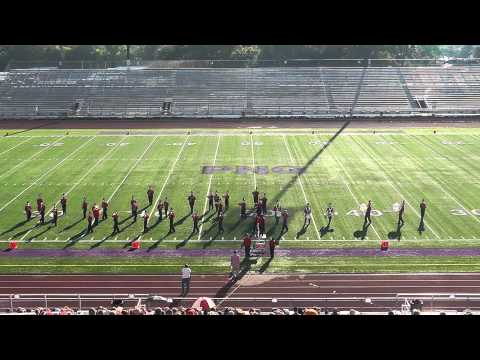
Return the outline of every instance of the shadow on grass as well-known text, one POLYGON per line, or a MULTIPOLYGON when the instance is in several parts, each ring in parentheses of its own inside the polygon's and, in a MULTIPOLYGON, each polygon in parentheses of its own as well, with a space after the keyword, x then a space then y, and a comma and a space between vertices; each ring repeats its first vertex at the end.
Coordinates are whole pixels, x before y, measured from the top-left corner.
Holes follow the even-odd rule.
POLYGON ((268 260, 264 263, 262 265, 258 271, 261 274, 265 272, 269 266, 272 260, 272 258, 268 258, 268 260))
POLYGON ((325 226, 320 229, 320 237, 322 237, 327 234, 335 231, 333 230, 335 229, 330 229, 330 228, 325 226))
POLYGON ((9 233, 10 232, 22 226, 28 222, 30 220, 25 220, 23 221, 18 223, 14 225, 10 228, 9 229, 4 231, 1 234, 0 232, 0 236, 2 236, 9 233))
POLYGON ((29 242, 38 237, 49 231, 52 227, 54 227, 53 225, 49 225, 49 226, 39 233, 37 234, 35 234, 31 236, 27 239, 24 241, 29 242))
POLYGON ((149 252, 153 250, 158 247, 160 243, 168 237, 173 232, 169 232, 161 238, 150 246, 147 250, 147 252, 149 252))
POLYGON ((353 236, 357 239, 359 239, 364 240, 367 235, 368 231, 369 226, 370 228, 371 223, 364 223, 363 226, 362 230, 358 230, 353 233, 353 236))
POLYGON ((62 232, 67 231, 79 224, 81 222, 85 220, 86 222, 86 220, 82 218, 75 222, 69 225, 62 229, 61 233, 64 233, 62 232))
POLYGON ((184 240, 178 244, 176 245, 176 249, 178 249, 185 246, 192 237, 192 236, 197 233, 192 231, 190 235, 184 240))
POLYGON ((175 226, 182 224, 191 214, 188 214, 186 215, 180 219, 175 222, 174 225, 175 226))

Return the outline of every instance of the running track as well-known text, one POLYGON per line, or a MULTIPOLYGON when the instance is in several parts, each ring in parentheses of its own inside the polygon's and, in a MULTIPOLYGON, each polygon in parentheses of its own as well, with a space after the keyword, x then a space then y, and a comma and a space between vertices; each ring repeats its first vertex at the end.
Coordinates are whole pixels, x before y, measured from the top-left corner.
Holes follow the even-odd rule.
MULTIPOLYGON (((0 275, 0 293, 3 299, 7 299, 9 294, 153 294, 173 298, 175 305, 189 306, 197 296, 205 296, 226 298, 221 305, 226 306, 255 307, 265 310, 275 307, 312 306, 335 308, 342 310, 356 309, 362 311, 385 311, 391 309, 399 309, 404 300, 403 296, 396 301, 375 300, 375 297, 394 297, 398 294, 417 294, 421 293, 450 294, 480 294, 480 274, 469 273, 446 274, 424 273, 420 274, 305 274, 287 275, 247 274, 237 282, 228 287, 226 275, 193 275, 188 299, 179 299, 180 287, 179 275, 0 275), (360 300, 354 300, 355 297, 369 297, 373 299, 372 305, 360 300), (278 302, 272 303, 271 298, 277 298, 278 302), (312 298, 329 298, 321 301, 312 298), (253 298, 264 298, 257 301, 253 298)), ((437 309, 451 310, 480 309, 480 300, 454 300, 424 301, 424 311, 432 305, 437 309)), ((82 302, 82 307, 103 305, 110 306, 110 301, 91 300, 82 302)), ((59 306, 66 305, 78 307, 78 301, 49 301, 48 306, 59 306)), ((15 306, 43 306, 43 301, 26 303, 15 299, 15 306)), ((0 308, 6 308, 10 306, 9 300, 0 300, 0 308)), ((165 303, 157 303, 152 306, 166 306, 165 303)))

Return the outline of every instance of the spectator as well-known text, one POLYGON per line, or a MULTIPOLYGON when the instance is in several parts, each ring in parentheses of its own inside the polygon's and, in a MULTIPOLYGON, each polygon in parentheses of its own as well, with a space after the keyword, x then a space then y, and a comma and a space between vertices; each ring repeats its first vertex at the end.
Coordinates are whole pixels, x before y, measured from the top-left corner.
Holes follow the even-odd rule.
POLYGON ((240 271, 240 257, 235 249, 232 256, 230 260, 231 272, 231 279, 234 280, 236 279, 240 271))
POLYGON ((185 296, 188 294, 190 286, 191 274, 191 270, 187 263, 184 267, 183 269, 182 267, 182 283, 181 281, 182 288, 182 292, 181 296, 185 296))

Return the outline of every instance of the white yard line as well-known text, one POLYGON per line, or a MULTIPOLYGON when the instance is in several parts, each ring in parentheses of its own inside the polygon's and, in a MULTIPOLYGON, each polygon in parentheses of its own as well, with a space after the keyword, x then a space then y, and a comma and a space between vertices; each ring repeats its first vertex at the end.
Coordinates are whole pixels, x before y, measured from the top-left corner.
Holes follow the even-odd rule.
MULTIPOLYGON (((365 146, 361 144, 361 143, 354 140, 364 151, 370 155, 370 158, 372 158, 382 170, 382 174, 385 179, 396 192, 404 199, 405 199, 406 204, 409 205, 412 210, 416 215, 419 219, 421 218, 419 213, 418 212, 415 207, 412 206, 404 196, 393 183, 386 174, 387 174, 387 172, 384 166, 380 163, 375 155, 373 155, 371 151, 365 146)), ((439 240, 441 238, 440 237, 427 223, 426 226, 439 240)))
MULTIPOLYGON (((464 210, 476 221, 480 223, 480 219, 469 211, 468 212, 467 208, 463 205, 453 196, 447 191, 445 189, 445 184, 442 180, 443 187, 438 180, 427 174, 427 175, 438 187, 441 191, 451 199, 459 206, 464 210)), ((419 168, 423 168, 421 163, 417 158, 416 156, 410 154, 408 151, 401 149, 401 145, 396 148, 405 155, 414 161, 419 165, 419 168)), ((423 144, 424 143, 417 141, 414 137, 414 141, 417 143, 423 144)))
MULTIPOLYGON (((198 240, 202 239, 201 238, 203 227, 204 222, 203 218, 205 215, 206 210, 208 202, 208 198, 207 198, 210 191, 212 181, 214 173, 213 171, 210 177, 209 182, 206 194, 203 212, 202 213, 202 222, 200 226, 199 231, 198 240)), ((218 136, 217 146, 216 149, 214 157, 213 166, 215 166, 219 147, 220 143, 221 136, 218 136)))
POLYGON ((54 170, 56 169, 67 160, 74 155, 84 147, 96 138, 95 137, 94 135, 92 138, 84 143, 67 156, 62 160, 54 166, 52 167, 35 181, 29 186, 22 191, 12 199, 3 206, 0 208, 0 212, 2 211, 9 205, 14 201, 19 198, 19 197, 33 186, 35 185, 41 180, 48 175, 54 170))
MULTIPOLYGON (((177 156, 169 170, 169 171, 165 180, 160 190, 157 198, 153 205, 152 212, 151 210, 152 214, 147 221, 147 225, 155 213, 155 212, 157 205, 161 198, 161 196, 165 188, 174 169, 176 165, 176 164, 180 158, 181 154, 182 154, 186 144, 187 144, 190 137, 188 134, 177 156)), ((141 240, 141 236, 140 236, 138 240, 141 240)))
POLYGON ((152 141, 145 149, 144 151, 138 159, 129 170, 123 179, 111 195, 107 200, 108 204, 118 191, 122 185, 123 185, 130 174, 135 168, 158 138, 158 136, 156 136, 152 141))
MULTIPOLYGON (((292 165, 296 164, 292 155, 287 141, 285 136, 282 137, 282 138, 289 155, 292 165)), ((297 179, 303 194, 306 203, 309 203, 301 179, 301 174, 298 174, 297 179)), ((319 239, 321 237, 316 224, 315 219, 312 211, 312 220, 316 233, 319 239)))
POLYGON ((253 140, 253 136, 251 133, 250 136, 251 149, 252 157, 252 168, 254 183, 254 187, 256 190, 257 186, 256 178, 255 167, 255 158, 254 153, 253 140))
MULTIPOLYGON (((331 152, 330 155, 341 168, 347 178, 351 181, 352 179, 350 175, 347 171, 344 166, 341 162, 334 154, 334 152, 331 152)), ((344 177, 342 177, 342 179, 346 187, 352 196, 358 207, 360 208, 360 203, 358 199, 353 192, 344 177)), ((374 232, 377 235, 378 239, 382 239, 372 223, 371 225, 374 232)), ((366 240, 361 240, 364 241, 366 240)))
POLYGON ((35 153, 28 158, 20 162, 16 165, 7 171, 0 175, 0 179, 8 175, 14 171, 16 169, 21 166, 25 163, 31 160, 38 155, 39 155, 43 152, 53 148, 53 144, 55 144, 64 138, 66 136, 63 136, 52 143, 50 146, 46 147, 35 153))
MULTIPOLYGON (((117 145, 110 150, 92 166, 88 169, 88 170, 80 179, 80 180, 75 183, 74 184, 69 190, 65 192, 66 195, 70 193, 72 191, 80 184, 82 180, 88 176, 94 168, 98 165, 115 150, 119 148, 119 144, 126 138, 124 137, 117 145)), ((19 241, 23 241, 34 229, 35 228, 31 228, 19 241)), ((52 206, 47 213, 48 214, 53 210, 53 206, 52 206)), ((56 206, 60 203, 60 200, 59 200, 53 205, 56 206)))
POLYGON ((32 138, 27 138, 27 140, 25 140, 10 148, 0 153, 0 155, 2 155, 11 151, 18 147, 26 142, 30 141, 31 139, 32 138))

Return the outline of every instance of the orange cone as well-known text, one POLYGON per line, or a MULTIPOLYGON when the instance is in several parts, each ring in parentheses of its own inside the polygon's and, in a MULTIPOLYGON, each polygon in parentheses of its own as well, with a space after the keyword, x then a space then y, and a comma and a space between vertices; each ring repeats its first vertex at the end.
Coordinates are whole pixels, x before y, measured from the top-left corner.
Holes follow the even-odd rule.
POLYGON ((11 241, 9 244, 9 249, 10 249, 12 250, 17 248, 17 242, 15 241, 11 241))

